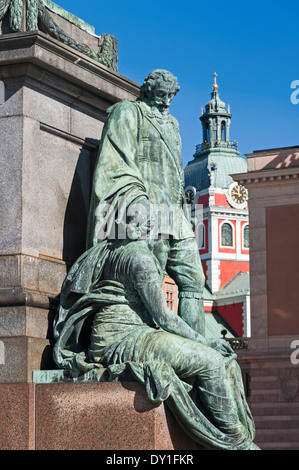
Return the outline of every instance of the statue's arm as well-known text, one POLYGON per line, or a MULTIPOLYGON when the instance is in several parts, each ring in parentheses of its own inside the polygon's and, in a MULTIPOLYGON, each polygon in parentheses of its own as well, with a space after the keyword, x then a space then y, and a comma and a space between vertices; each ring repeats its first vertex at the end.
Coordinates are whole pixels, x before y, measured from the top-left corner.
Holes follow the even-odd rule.
POLYGON ((151 315, 154 322, 164 330, 198 342, 206 345, 207 343, 206 339, 191 328, 177 315, 167 307, 161 283, 161 279, 155 263, 151 256, 141 255, 136 255, 131 264, 130 274, 131 280, 141 299, 146 308, 151 315))
POLYGON ((131 182, 144 189, 141 173, 136 163, 138 150, 138 135, 139 129, 138 116, 138 112, 134 103, 124 100, 109 108, 108 117, 103 130, 100 148, 94 178, 95 189, 96 193, 101 190, 100 196, 108 199, 131 182), (98 179, 102 184, 97 185, 98 179))

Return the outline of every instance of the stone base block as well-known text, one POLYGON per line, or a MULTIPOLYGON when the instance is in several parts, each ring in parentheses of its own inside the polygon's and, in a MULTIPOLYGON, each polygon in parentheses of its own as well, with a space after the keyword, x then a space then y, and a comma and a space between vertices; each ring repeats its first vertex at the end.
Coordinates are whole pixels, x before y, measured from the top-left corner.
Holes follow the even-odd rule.
POLYGON ((34 440, 34 384, 0 384, 0 401, 1 405, 0 410, 0 450, 33 450, 35 445, 34 440))
POLYGON ((164 404, 157 405, 150 402, 147 397, 143 386, 138 383, 101 383, 69 384, 65 383, 49 384, 6 384, 0 385, 0 400, 2 405, 0 409, 0 450, 147 450, 195 450, 199 449, 196 443, 184 433, 164 404))
POLYGON ((23 336, 15 337, 4 337, 0 335, 0 345, 2 351, 0 355, 0 384, 23 383, 30 383, 32 380, 32 369, 38 369, 42 367, 47 368, 55 366, 52 357, 52 349, 48 340, 47 339, 23 336))
MULTIPOLYGON (((292 350, 281 352, 273 351, 265 349, 265 342, 254 340, 254 343, 250 342, 250 348, 244 353, 239 355, 239 362, 242 369, 249 377, 248 386, 248 402, 255 422, 256 430, 256 436, 255 443, 263 450, 299 450, 299 372, 298 365, 291 364, 291 354, 292 350), (257 349, 253 349, 252 344, 264 347, 260 353, 257 349)), ((276 337, 276 345, 282 342, 283 338, 276 337)), ((270 337, 267 342, 270 343, 271 339, 270 337)))

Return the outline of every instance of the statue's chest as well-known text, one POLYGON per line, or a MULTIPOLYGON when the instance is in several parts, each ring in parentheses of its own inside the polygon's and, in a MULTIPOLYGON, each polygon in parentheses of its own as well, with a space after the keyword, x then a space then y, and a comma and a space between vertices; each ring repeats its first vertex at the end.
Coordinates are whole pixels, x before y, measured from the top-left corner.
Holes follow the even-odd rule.
POLYGON ((157 120, 154 120, 155 123, 149 122, 146 118, 141 130, 140 137, 139 159, 147 161, 151 159, 151 162, 158 162, 163 165, 163 161, 175 158, 176 160, 180 161, 180 138, 176 128, 170 123, 157 120))

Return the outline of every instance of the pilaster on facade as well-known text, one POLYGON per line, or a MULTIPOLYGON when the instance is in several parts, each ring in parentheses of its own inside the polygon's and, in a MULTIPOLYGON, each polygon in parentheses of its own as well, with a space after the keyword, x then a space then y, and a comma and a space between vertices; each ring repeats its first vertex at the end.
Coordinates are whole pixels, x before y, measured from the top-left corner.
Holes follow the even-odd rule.
POLYGON ((214 185, 211 185, 208 191, 209 197, 209 207, 210 207, 215 205, 215 199, 216 187, 215 189, 214 185))
POLYGON ((251 296, 247 295, 243 304, 243 321, 244 333, 244 337, 248 337, 247 338, 251 337, 251 324, 250 305, 250 297, 251 296))
POLYGON ((206 281, 208 286, 213 294, 217 293, 219 290, 221 281, 220 280, 220 260, 211 259, 207 261, 207 277, 206 281))

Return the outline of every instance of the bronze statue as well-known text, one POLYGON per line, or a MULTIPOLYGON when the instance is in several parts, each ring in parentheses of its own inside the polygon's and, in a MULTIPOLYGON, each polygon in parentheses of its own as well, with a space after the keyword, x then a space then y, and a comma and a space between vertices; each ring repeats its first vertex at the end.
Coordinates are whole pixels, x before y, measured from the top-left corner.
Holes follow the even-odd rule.
POLYGON ((100 380, 121 380, 127 373, 144 384, 150 400, 166 402, 185 431, 203 448, 212 449, 252 450, 257 448, 254 444, 254 423, 245 398, 240 370, 235 355, 228 342, 220 339, 206 340, 204 336, 204 316, 202 298, 204 279, 200 259, 184 197, 184 179, 178 122, 168 113, 171 101, 179 89, 176 78, 169 72, 157 69, 149 75, 141 88, 140 98, 135 102, 123 101, 108 109, 108 118, 104 128, 94 180, 87 240, 87 250, 72 267, 62 287, 60 305, 54 328, 56 340, 54 357, 58 367, 82 374, 94 370, 100 380), (178 316, 167 307, 162 288, 165 270, 179 286, 180 301, 178 316))

